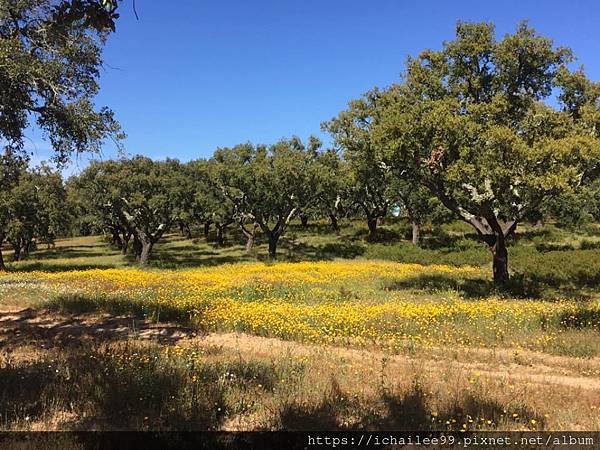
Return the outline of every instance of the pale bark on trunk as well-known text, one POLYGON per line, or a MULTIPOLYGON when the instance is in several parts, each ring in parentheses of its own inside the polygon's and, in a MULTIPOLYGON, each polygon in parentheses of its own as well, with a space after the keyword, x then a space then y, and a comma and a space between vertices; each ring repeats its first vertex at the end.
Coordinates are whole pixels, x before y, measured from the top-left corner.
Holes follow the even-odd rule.
POLYGON ((251 252, 252 248, 253 249, 256 237, 257 230, 259 225, 256 223, 254 223, 251 230, 248 230, 242 222, 241 225, 241 229, 243 233, 246 238, 246 242, 245 247, 246 252, 251 252))
POLYGON ((500 220, 489 205, 485 206, 481 209, 481 216, 471 214, 460 207, 456 200, 446 195, 442 184, 437 184, 433 188, 437 196, 444 205, 457 214, 466 222, 473 226, 476 230, 479 236, 488 246, 492 254, 493 264, 493 277, 495 285, 501 285, 507 283, 510 278, 508 267, 508 252, 506 244, 506 239, 515 233, 519 222, 524 217, 526 217, 526 212, 536 210, 534 204, 528 206, 528 208, 522 208, 519 215, 504 220, 500 220))
POLYGON ((414 223, 410 224, 412 225, 412 244, 416 246, 418 246, 420 242, 420 225, 417 223, 412 222, 414 223))
POLYGON ((142 242, 142 244, 141 251, 139 259, 139 263, 144 266, 148 264, 151 253, 152 252, 153 244, 151 241, 142 242))
POLYGON ((24 239, 19 238, 13 246, 14 253, 13 254, 13 261, 16 262, 21 261, 27 257, 29 253, 29 243, 24 239))

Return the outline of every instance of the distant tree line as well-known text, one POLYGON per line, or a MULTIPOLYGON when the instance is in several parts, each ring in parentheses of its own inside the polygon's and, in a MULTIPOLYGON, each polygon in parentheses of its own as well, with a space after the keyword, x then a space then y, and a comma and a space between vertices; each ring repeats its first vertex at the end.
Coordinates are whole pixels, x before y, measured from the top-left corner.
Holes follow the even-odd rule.
POLYGON ((246 143, 216 150, 213 157, 184 163, 176 160, 154 161, 141 156, 95 163, 65 183, 47 167, 28 169, 23 151, 24 132, 32 117, 49 136, 60 164, 75 152, 96 151, 108 137, 118 142, 124 137, 110 109, 95 110, 91 99, 98 90, 97 79, 102 45, 114 26, 117 2, 16 0, 0 4, 0 136, 6 142, 0 175, 0 243, 10 242, 16 259, 26 256, 36 241, 50 243, 70 219, 79 223, 80 232, 106 232, 124 253, 132 252, 141 264, 148 264, 154 245, 174 227, 189 236, 194 226, 215 227, 217 244, 222 244, 227 229, 239 227, 250 251, 259 231, 268 241, 269 255, 275 258, 279 240, 295 216, 304 224, 312 217, 328 218, 334 232, 342 216, 364 217, 370 241, 376 239, 378 224, 393 211, 402 210, 413 226, 413 243, 419 244, 421 226, 442 208, 452 217, 468 223, 491 251, 495 282, 504 284, 509 278, 507 241, 523 221, 539 222, 553 215, 572 225, 600 218, 600 84, 587 79, 582 68, 572 71, 573 52, 536 33, 527 23, 521 23, 514 32, 497 40, 492 23, 458 23, 455 39, 444 43, 440 51, 428 50, 408 60, 401 81, 383 89, 373 88, 321 127, 332 136, 333 146, 325 149, 316 137, 304 142, 295 137, 269 145, 246 143))

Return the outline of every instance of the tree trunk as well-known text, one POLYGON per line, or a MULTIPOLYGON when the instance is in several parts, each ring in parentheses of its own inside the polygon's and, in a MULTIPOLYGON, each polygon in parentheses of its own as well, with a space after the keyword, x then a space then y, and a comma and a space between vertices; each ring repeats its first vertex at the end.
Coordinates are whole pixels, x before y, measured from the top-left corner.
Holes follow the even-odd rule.
POLYGON ((303 228, 307 228, 308 226, 309 217, 305 214, 300 214, 300 218, 301 224, 303 228))
POLYGON ((17 262, 20 261, 21 257, 21 252, 22 246, 20 240, 14 245, 13 246, 13 262, 17 262))
POLYGON ((253 235, 248 235, 247 238, 245 246, 245 250, 247 253, 251 252, 254 246, 255 236, 253 235))
POLYGON ((504 284, 509 281, 508 262, 508 253, 504 236, 502 235, 496 236, 496 241, 494 245, 490 247, 493 257, 493 278, 495 284, 504 284))
POLYGON ((226 226, 227 225, 223 225, 216 223, 215 222, 216 232, 216 245, 219 246, 223 246, 224 244, 224 234, 226 226))
POLYGON ((544 226, 544 222, 543 219, 538 219, 535 224, 534 226, 537 228, 542 228, 544 226))
POLYGON ((270 258, 275 259, 277 256, 277 246, 280 235, 272 232, 268 234, 269 243, 268 241, 269 246, 269 250, 268 250, 270 258))
POLYGON ((184 228, 185 233, 185 237, 188 239, 192 239, 193 238, 191 230, 189 223, 186 223, 185 226, 185 230, 184 228))
POLYGON ((242 222, 241 227, 242 231, 246 238, 246 243, 245 248, 246 252, 250 252, 253 249, 256 236, 257 229, 259 224, 255 223, 253 224, 252 231, 247 230, 242 222))
POLYGON ((368 217, 368 225, 369 233, 366 239, 370 242, 374 242, 376 239, 378 221, 378 217, 368 217))
POLYGON ((330 213, 329 215, 330 223, 332 230, 336 232, 336 233, 340 231, 337 217, 334 214, 330 213))
POLYGON ((414 223, 411 223, 412 227, 412 244, 416 246, 418 246, 420 242, 420 225, 417 223, 412 222, 414 223))
POLYGON ((118 248, 122 248, 123 245, 121 237, 119 233, 119 229, 118 228, 114 228, 112 231, 112 244, 118 248))
POLYGON ((153 244, 151 241, 144 241, 146 242, 142 242, 142 246, 140 255, 139 259, 139 263, 144 266, 148 264, 151 253, 152 252, 153 244))
POLYGON ((134 234, 133 247, 133 251, 136 261, 140 261, 141 254, 142 250, 142 244, 137 234, 134 234))
POLYGON ((128 251, 129 247, 129 242, 131 238, 132 234, 133 233, 128 232, 128 233, 123 235, 121 249, 123 255, 126 255, 128 251))
POLYGON ((0 271, 5 271, 6 269, 6 267, 4 261, 2 250, 2 246, 4 241, 4 237, 3 233, 1 234, 0 235, 0 271))
POLYGON ((207 240, 209 235, 210 229, 210 227, 212 222, 208 221, 204 223, 204 236, 207 240))

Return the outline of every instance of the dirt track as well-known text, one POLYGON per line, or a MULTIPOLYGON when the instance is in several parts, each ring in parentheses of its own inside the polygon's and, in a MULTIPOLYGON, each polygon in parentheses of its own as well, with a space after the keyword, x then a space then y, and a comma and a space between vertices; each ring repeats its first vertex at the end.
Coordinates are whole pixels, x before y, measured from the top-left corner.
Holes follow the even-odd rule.
POLYGON ((92 314, 67 316, 41 311, 27 310, 0 312, 0 349, 14 349, 20 346, 36 345, 44 348, 66 346, 85 340, 156 340, 166 345, 179 345, 183 346, 206 345, 216 346, 250 356, 273 357, 288 354, 311 356, 318 354, 339 359, 348 365, 357 367, 378 366, 384 358, 389 369, 401 371, 408 369, 429 372, 452 369, 464 376, 473 376, 516 381, 544 385, 556 385, 571 389, 600 390, 600 358, 579 359, 511 349, 429 348, 419 352, 418 357, 407 355, 387 355, 379 351, 313 345, 243 334, 201 334, 196 330, 172 324, 158 324, 125 316, 114 316, 107 314, 92 314))

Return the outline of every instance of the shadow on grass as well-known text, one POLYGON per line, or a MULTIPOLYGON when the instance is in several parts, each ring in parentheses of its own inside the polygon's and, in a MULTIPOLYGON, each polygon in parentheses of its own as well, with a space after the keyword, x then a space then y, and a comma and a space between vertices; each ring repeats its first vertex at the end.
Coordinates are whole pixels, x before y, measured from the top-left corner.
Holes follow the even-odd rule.
MULTIPOLYGON (((174 321, 185 324, 189 322, 191 312, 173 305, 153 303, 149 298, 131 298, 121 295, 114 295, 100 294, 96 295, 84 294, 61 294, 53 298, 44 306, 50 311, 73 314, 82 314, 101 311, 102 312, 120 315, 125 314, 141 319, 147 319, 155 321, 174 321)), ((198 314, 198 309, 196 308, 193 313, 198 314)))
POLYGON ((564 328, 571 329, 577 329, 594 328, 600 330, 600 312, 596 309, 583 306, 579 306, 575 311, 566 312, 561 315, 560 319, 560 323, 564 328))
POLYGON ((110 269, 118 267, 113 264, 103 264, 67 263, 60 263, 29 261, 25 261, 17 264, 8 264, 6 270, 9 272, 32 272, 36 271, 51 272, 65 272, 82 270, 101 269, 110 269))
MULTIPOLYGON (((334 386, 332 392, 317 405, 304 405, 292 404, 283 409, 280 415, 281 428, 285 430, 300 431, 314 430, 329 431, 354 429, 381 430, 459 431, 463 424, 468 424, 468 428, 485 428, 485 424, 479 419, 483 418, 497 424, 508 419, 504 407, 493 400, 479 398, 469 394, 444 410, 434 412, 427 404, 425 392, 417 385, 402 395, 395 395, 387 391, 380 394, 378 404, 369 406, 359 404, 359 401, 342 392, 334 386), (350 423, 345 419, 349 417, 353 419, 350 423)), ((518 418, 534 419, 543 427, 543 419, 527 408, 521 407, 516 413, 518 418)))
POLYGON ((284 245, 285 250, 284 257, 286 261, 313 261, 332 260, 337 258, 352 259, 356 258, 364 254, 365 250, 365 246, 359 243, 346 241, 333 242, 319 245, 312 245, 305 243, 296 243, 292 241, 287 241, 284 245))
MULTIPOLYGON (((223 255, 217 252, 201 250, 186 254, 179 253, 178 249, 170 251, 164 250, 156 252, 150 261, 150 266, 165 269, 173 269, 203 267, 209 267, 245 261, 249 261, 254 258, 249 254, 231 255, 223 255)), ((132 256, 129 259, 132 265, 136 263, 132 256)))
POLYGON ((47 250, 38 250, 30 254, 31 259, 40 260, 62 259, 67 258, 90 258, 106 256, 117 252, 107 245, 101 246, 82 246, 78 245, 76 248, 70 247, 63 247, 47 250), (94 249, 97 251, 87 250, 89 249, 94 249))
POLYGON ((187 327, 170 323, 157 323, 125 315, 88 315, 80 313, 76 315, 65 315, 31 309, 27 309, 22 311, 13 313, 0 313, 0 349, 9 349, 27 345, 38 346, 45 348, 79 347, 87 342, 95 340, 105 342, 125 340, 134 337, 158 341, 164 344, 173 344, 182 339, 192 337, 201 333, 200 329, 187 327))
POLYGON ((483 278, 459 278, 443 274, 427 274, 405 279, 388 281, 384 285, 384 289, 391 290, 408 290, 421 291, 434 294, 443 291, 457 291, 463 298, 472 299, 477 299, 495 296, 501 297, 539 299, 551 300, 565 298, 582 301, 588 300, 593 297, 587 288, 593 288, 598 286, 595 275, 588 277, 573 275, 569 278, 565 279, 558 274, 554 276, 549 275, 515 273, 511 277, 510 281, 503 285, 496 285, 491 279, 483 278))
POLYGON ((384 289, 391 290, 408 290, 423 291, 429 293, 436 293, 440 291, 457 291, 463 298, 478 299, 493 296, 507 296, 521 298, 540 298, 544 295, 541 287, 527 284, 517 277, 504 286, 496 286, 492 280, 479 278, 473 279, 460 279, 441 274, 425 274, 414 277, 405 279, 389 281, 384 284, 384 289))
MULTIPOLYGON (((24 427, 29 422, 42 422, 65 413, 67 418, 61 426, 70 429, 107 429, 114 430, 141 429, 210 430, 218 427, 226 415, 225 400, 226 385, 219 382, 226 368, 212 364, 186 365, 186 359, 181 357, 163 357, 161 349, 125 348, 102 350, 91 347, 60 354, 56 359, 45 359, 32 363, 4 363, 0 369, 0 412, 6 427, 24 427)), ((251 369, 246 373, 241 369, 236 372, 253 377, 257 369, 251 369)), ((270 375, 266 371, 263 378, 270 375)))

